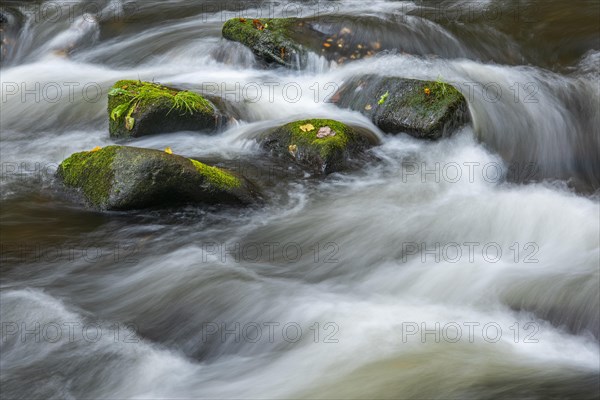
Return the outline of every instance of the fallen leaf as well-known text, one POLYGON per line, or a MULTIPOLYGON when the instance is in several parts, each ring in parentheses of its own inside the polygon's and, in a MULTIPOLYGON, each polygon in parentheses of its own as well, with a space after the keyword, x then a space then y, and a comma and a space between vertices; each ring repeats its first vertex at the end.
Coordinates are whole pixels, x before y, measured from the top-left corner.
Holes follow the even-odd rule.
POLYGON ((288 150, 290 154, 294 157, 296 157, 297 149, 297 145, 289 145, 288 150))
POLYGON ((131 131, 133 128, 135 124, 135 120, 133 117, 127 116, 125 119, 125 125, 126 129, 131 131))
POLYGON ((335 136, 336 134, 329 126, 325 126, 320 128, 317 134, 317 138, 322 139, 322 138, 331 137, 335 136))
POLYGON ((102 147, 98 146, 94 147, 91 151, 90 149, 90 152, 96 152, 102 149, 102 147))
POLYGON ((264 30, 265 27, 264 26, 258 19, 254 19, 253 22, 254 27, 259 30, 261 31, 264 30))
POLYGON ((239 20, 241 23, 245 23, 246 21, 246 19, 244 18, 239 18, 239 20))
POLYGON ((300 130, 303 132, 309 132, 315 129, 313 125, 309 123, 309 124, 304 125, 300 126, 300 130))
POLYGON ((331 44, 326 42, 324 44, 323 42, 323 47, 329 48, 330 46, 331 48, 331 44))
POLYGON ((173 154, 172 149, 170 147, 166 147, 164 150, 165 153, 169 154, 173 154))
POLYGON ((372 106, 369 104, 368 103, 365 107, 365 111, 366 110, 368 111, 372 109, 372 106))
POLYGON ((381 96, 378 102, 379 105, 381 105, 385 102, 389 95, 389 91, 385 91, 387 92, 381 96))

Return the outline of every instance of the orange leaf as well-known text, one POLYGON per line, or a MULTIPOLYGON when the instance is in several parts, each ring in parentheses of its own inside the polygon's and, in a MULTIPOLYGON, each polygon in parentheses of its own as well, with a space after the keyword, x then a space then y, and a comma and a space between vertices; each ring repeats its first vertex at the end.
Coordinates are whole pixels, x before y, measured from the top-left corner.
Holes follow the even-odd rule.
POLYGON ((253 22, 254 27, 259 30, 261 31, 264 30, 264 26, 258 19, 254 19, 253 22))

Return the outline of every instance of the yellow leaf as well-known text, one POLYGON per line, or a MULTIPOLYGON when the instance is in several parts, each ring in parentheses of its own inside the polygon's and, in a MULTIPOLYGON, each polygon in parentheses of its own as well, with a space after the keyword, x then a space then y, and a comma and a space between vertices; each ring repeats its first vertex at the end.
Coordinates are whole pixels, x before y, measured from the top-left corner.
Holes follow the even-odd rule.
POLYGON ((300 129, 304 132, 309 132, 315 129, 313 125, 311 124, 308 124, 300 126, 300 129))
POLYGON ((135 119, 134 118, 130 116, 126 116, 125 119, 125 126, 127 130, 131 131, 134 127, 135 123, 135 119))
POLYGON ((164 151, 165 151, 165 153, 169 154, 173 154, 172 149, 170 147, 166 147, 164 151))
POLYGON ((102 149, 100 146, 96 146, 96 147, 89 151, 92 152, 96 152, 102 149))
POLYGON ((368 111, 372 109, 372 106, 369 104, 368 103, 365 107, 365 111, 366 110, 368 111))
POLYGON ((288 148, 289 153, 294 157, 296 157, 297 149, 297 145, 289 145, 288 148))

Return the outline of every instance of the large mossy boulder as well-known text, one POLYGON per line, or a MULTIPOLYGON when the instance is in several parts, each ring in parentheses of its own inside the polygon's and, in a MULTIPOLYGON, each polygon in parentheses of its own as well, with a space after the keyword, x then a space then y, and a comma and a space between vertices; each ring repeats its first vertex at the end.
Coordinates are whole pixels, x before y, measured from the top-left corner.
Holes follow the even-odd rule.
POLYGON ((184 131, 213 131, 219 128, 223 121, 223 117, 212 103, 197 93, 172 88, 156 83, 128 80, 123 80, 115 83, 108 94, 109 131, 111 137, 137 137, 146 135, 184 131))
POLYGON ((365 150, 379 142, 377 136, 362 128, 352 127, 337 121, 325 119, 310 119, 292 122, 278 128, 273 129, 260 135, 258 139, 261 146, 277 156, 286 158, 316 174, 327 174, 348 169, 363 157, 365 150))
POLYGON ((373 75, 368 75, 353 79, 342 85, 338 92, 333 95, 331 101, 341 107, 356 110, 369 117, 382 131, 393 134, 406 133, 418 138, 435 139, 450 135, 459 127, 471 121, 467 103, 463 95, 451 85, 440 81, 426 81, 393 77, 384 77, 373 75))
POLYGON ((67 187, 78 189, 91 207, 108 210, 125 210, 174 205, 188 203, 245 205, 254 202, 257 197, 257 192, 253 185, 244 178, 230 172, 190 159, 164 151, 124 146, 110 146, 73 154, 59 165, 57 174, 67 187))

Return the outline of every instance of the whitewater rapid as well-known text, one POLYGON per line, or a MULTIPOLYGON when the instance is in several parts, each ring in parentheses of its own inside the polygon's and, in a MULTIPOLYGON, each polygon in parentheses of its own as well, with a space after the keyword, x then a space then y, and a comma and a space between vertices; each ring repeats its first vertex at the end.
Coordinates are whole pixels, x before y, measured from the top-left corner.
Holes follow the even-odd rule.
MULTIPOLYGON (((587 73, 589 53, 573 73, 506 61, 521 49, 516 42, 494 62, 483 62, 492 50, 470 47, 459 33, 422 17, 403 18, 406 30, 423 39, 424 54, 393 52, 339 66, 313 54, 306 70, 263 69, 248 49, 220 38, 223 15, 192 1, 139 3, 129 24, 110 18, 130 2, 103 2, 104 14, 54 22, 26 20, 12 59, 2 69, 2 110, 1 121, 3 268, 1 284, 2 330, 0 372, 3 394, 16 398, 433 398, 595 397, 599 372, 600 242, 597 154, 600 98, 597 73, 587 73), (217 136, 185 132, 140 138, 128 144, 217 161, 262 179, 271 200, 263 207, 243 210, 188 207, 176 210, 151 210, 126 214, 89 212, 62 194, 53 176, 58 164, 71 153, 114 143, 107 131, 106 92, 118 79, 141 79, 219 95, 237 103, 238 120, 217 136), (424 142, 405 135, 387 136, 359 113, 339 109, 327 100, 343 82, 364 72, 454 83, 467 98, 473 123, 440 142, 424 142), (359 171, 334 174, 321 181, 300 175, 290 179, 282 165, 266 160, 252 136, 265 129, 306 117, 330 117, 373 130, 383 143, 372 150, 374 158, 359 171), (56 50, 74 42, 76 51, 67 57, 56 50), (438 58, 428 54, 437 45, 448 50, 438 58), (428 46, 423 32, 435 32, 436 41, 428 46)), ((356 16, 367 14, 385 20, 418 6, 410 2, 336 2, 338 12, 356 16)), ((494 28, 479 27, 490 42, 502 35, 494 28)))

